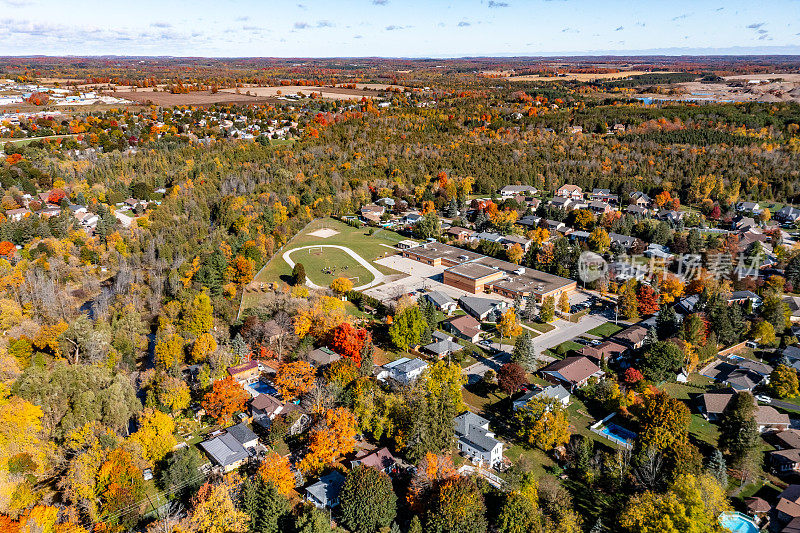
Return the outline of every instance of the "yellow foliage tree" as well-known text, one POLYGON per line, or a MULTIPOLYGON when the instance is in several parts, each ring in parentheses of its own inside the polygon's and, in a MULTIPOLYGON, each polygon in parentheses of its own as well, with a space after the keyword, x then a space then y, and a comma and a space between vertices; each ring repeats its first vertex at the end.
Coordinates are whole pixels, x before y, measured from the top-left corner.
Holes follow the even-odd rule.
POLYGON ((247 514, 237 509, 232 498, 232 487, 226 482, 215 485, 207 483, 200 488, 193 501, 194 505, 190 520, 192 527, 199 533, 244 533, 248 530, 249 518, 247 514))
POLYGON ((279 492, 284 495, 288 495, 295 485, 295 476, 291 469, 290 463, 288 459, 272 451, 266 455, 258 469, 258 473, 264 481, 272 483, 279 492))
POLYGON ((191 353, 193 361, 200 363, 207 360, 208 356, 216 351, 218 346, 216 341, 210 333, 207 332, 200 335, 193 344, 191 353))
POLYGON ((152 467, 165 457, 177 443, 174 436, 175 424, 172 417, 155 409, 146 409, 139 415, 139 429, 130 436, 130 440, 141 445, 145 458, 152 467))
POLYGON ((338 325, 347 320, 347 316, 344 302, 337 298, 326 296, 320 296, 314 300, 310 306, 300 310, 294 319, 295 327, 295 332, 298 336, 303 337, 309 334, 315 337, 322 337, 338 325))
POLYGON ((315 472, 332 463, 341 456, 351 452, 355 447, 355 436, 357 432, 357 422, 355 416, 348 409, 341 407, 325 411, 321 421, 310 433, 308 452, 300 464, 300 469, 306 472, 315 472))
POLYGON ((163 340, 157 343, 154 350, 156 367, 166 370, 170 368, 176 363, 181 364, 184 358, 183 355, 184 340, 180 335, 172 334, 163 340))
POLYGON ((510 308, 503 313, 497 325, 497 329, 500 333, 502 337, 509 337, 518 335, 522 333, 522 328, 518 323, 516 313, 513 308, 510 308))
POLYGON ((331 282, 330 287, 331 290, 340 295, 343 295, 353 289, 353 282, 349 279, 345 277, 338 277, 331 282))

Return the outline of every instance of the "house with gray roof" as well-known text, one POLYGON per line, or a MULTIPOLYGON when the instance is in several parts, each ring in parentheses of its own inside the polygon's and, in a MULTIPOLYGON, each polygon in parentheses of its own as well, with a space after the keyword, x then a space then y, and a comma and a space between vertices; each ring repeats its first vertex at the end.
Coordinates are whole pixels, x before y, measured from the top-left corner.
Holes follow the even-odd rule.
POLYGON ((457 305, 456 301, 446 294, 438 291, 430 291, 423 294, 423 298, 431 302, 437 310, 444 312, 448 315, 457 309, 457 305))
POLYGON ((430 353, 440 359, 447 357, 460 350, 464 347, 450 339, 442 339, 428 344, 422 347, 423 350, 430 353))
POLYGON ((341 356, 329 348, 327 347, 320 347, 310 352, 307 357, 312 365, 316 367, 320 367, 332 364, 332 363, 341 359, 341 356))
POLYGON ((319 509, 334 508, 340 504, 339 497, 345 481, 345 476, 337 471, 333 471, 321 477, 318 481, 306 488, 306 500, 319 509))
POLYGON ((201 441, 200 446, 217 466, 223 468, 225 472, 229 472, 241 466, 250 456, 244 446, 229 431, 202 442, 201 441))
POLYGON ((508 305, 505 301, 469 296, 461 296, 458 301, 460 307, 465 311, 480 321, 496 322, 500 314, 505 311, 508 305))
POLYGON ((786 223, 793 223, 800 219, 800 209, 790 206, 785 206, 778 211, 778 212, 774 214, 774 218, 779 221, 786 223))
POLYGON ((514 197, 520 195, 532 195, 537 193, 538 189, 535 187, 527 185, 506 185, 499 190, 501 197, 505 198, 514 197))
POLYGON ((477 233, 471 237, 471 240, 476 241, 486 240, 487 241, 500 243, 503 239, 503 236, 497 233, 491 232, 481 232, 477 233))
POLYGON ((535 398, 542 399, 551 399, 560 403, 565 407, 568 405, 571 397, 570 392, 560 384, 555 385, 551 385, 545 388, 538 387, 527 392, 512 402, 514 411, 522 408, 530 401, 535 398))
POLYGON ((492 467, 501 462, 503 453, 503 443, 495 438, 494 434, 489 429, 489 421, 469 411, 465 411, 454 419, 455 433, 459 451, 468 457, 475 463, 483 464, 492 467))
POLYGON ((390 378, 395 381, 403 385, 408 385, 418 378, 429 366, 427 362, 421 359, 404 357, 383 365, 377 375, 377 379, 384 381, 390 378))
POLYGON ((636 238, 629 236, 611 232, 607 235, 609 235, 610 243, 613 245, 617 245, 621 248, 625 250, 629 250, 636 242, 636 238))
POLYGON ((242 423, 232 426, 226 429, 227 433, 231 435, 246 449, 251 448, 256 446, 258 442, 258 437, 243 421, 242 423))

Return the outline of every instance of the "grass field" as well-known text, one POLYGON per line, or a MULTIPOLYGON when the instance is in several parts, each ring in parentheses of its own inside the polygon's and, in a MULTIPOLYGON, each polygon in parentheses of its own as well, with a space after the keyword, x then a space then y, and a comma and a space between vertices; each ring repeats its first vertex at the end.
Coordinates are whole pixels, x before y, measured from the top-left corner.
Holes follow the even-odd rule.
POLYGON ((308 279, 319 286, 327 287, 335 279, 339 277, 346 277, 352 280, 355 287, 371 282, 375 277, 351 256, 342 250, 334 248, 312 248, 293 251, 290 256, 293 261, 303 264, 308 279))
MULTIPOLYGON (((394 270, 373 262, 394 252, 394 245, 405 238, 392 231, 362 227, 356 228, 332 219, 319 219, 312 222, 286 244, 254 278, 255 283, 267 283, 287 280, 292 270, 283 258, 283 254, 288 251, 308 246, 325 245, 337 245, 347 247, 372 264, 376 269, 384 274, 397 274, 394 270), (335 230, 337 234, 324 238, 310 234, 323 228, 335 230), (373 235, 368 234, 372 229, 373 235)), ((290 255, 292 260, 303 263, 307 275, 311 281, 319 285, 326 286, 336 277, 341 275, 351 278, 358 275, 359 281, 353 280, 355 285, 369 283, 372 279, 372 275, 345 252, 331 248, 322 248, 322 253, 316 255, 305 250, 299 250, 290 255), (322 272, 327 266, 334 269, 335 275, 322 272)), ((245 310, 258 304, 260 293, 252 292, 245 294, 242 306, 245 310)))
POLYGON ((587 331, 588 334, 594 335, 605 338, 614 334, 623 329, 619 326, 610 322, 607 322, 587 331))

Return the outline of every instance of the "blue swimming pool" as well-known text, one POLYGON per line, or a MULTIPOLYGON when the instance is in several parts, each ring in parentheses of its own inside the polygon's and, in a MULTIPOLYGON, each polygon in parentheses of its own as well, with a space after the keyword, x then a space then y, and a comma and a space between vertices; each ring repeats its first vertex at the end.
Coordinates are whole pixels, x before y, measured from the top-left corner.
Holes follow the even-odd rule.
POLYGON ((258 393, 272 395, 277 395, 277 390, 270 384, 262 381, 258 381, 248 386, 258 393))
POLYGON ((638 435, 634 432, 612 423, 608 423, 599 431, 603 434, 613 439, 625 442, 632 443, 638 435))
POLYGON ((721 525, 733 533, 758 533, 759 529, 750 517, 741 513, 735 512, 725 513, 720 515, 719 520, 721 525))

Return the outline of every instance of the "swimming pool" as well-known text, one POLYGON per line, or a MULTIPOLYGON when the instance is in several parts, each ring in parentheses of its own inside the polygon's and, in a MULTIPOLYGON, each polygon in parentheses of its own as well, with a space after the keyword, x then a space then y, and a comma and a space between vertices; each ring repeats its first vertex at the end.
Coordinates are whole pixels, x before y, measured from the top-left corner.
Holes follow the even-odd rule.
POLYGON ((741 513, 734 512, 720 514, 719 523, 725 528, 729 530, 733 533, 758 533, 759 529, 750 517, 741 513))
POLYGON ((248 386, 252 389, 257 393, 273 395, 277 395, 277 390, 270 384, 266 382, 262 381, 258 381, 248 386))
POLYGON ((613 440, 621 441, 627 443, 632 443, 635 439, 637 435, 634 432, 612 423, 608 423, 599 431, 603 434, 613 440))

